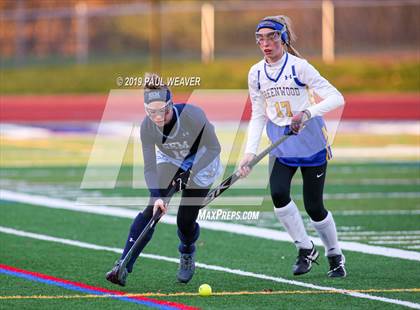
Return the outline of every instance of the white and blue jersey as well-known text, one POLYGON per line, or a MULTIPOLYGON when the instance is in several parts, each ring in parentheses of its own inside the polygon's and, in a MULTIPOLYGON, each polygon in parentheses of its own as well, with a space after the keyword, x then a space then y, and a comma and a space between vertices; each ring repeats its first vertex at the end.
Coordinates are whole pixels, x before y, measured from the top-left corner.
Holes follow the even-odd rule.
POLYGON ((162 128, 158 127, 148 116, 143 120, 140 131, 144 161, 144 173, 147 185, 153 196, 159 196, 157 177, 156 165, 160 163, 170 163, 185 170, 191 169, 193 172, 193 181, 198 185, 202 187, 210 186, 220 175, 223 169, 220 159, 221 148, 219 142, 215 133, 214 126, 209 122, 204 113, 200 108, 189 104, 175 104, 173 107, 173 116, 170 122, 162 128))
POLYGON ((305 128, 300 131, 298 135, 289 138, 270 154, 276 156, 282 163, 293 166, 316 166, 322 164, 331 157, 331 153, 325 123, 322 117, 325 113, 344 105, 344 99, 337 89, 321 76, 317 70, 305 60, 285 52, 281 59, 275 63, 267 63, 264 59, 251 67, 248 78, 249 92, 252 104, 252 114, 248 131, 248 139, 245 153, 256 154, 260 141, 263 129, 265 125, 269 139, 274 142, 284 135, 291 123, 292 117, 301 111, 308 110, 311 114, 311 118, 306 124, 305 128), (321 97, 322 101, 315 105, 313 91, 321 97))

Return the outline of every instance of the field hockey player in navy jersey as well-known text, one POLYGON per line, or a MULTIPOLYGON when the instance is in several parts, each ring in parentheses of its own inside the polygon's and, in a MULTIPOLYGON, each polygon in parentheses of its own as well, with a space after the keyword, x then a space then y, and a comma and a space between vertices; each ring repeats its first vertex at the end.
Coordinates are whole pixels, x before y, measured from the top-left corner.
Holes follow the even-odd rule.
POLYGON ((174 104, 172 100, 172 94, 169 88, 161 83, 161 79, 157 75, 149 74, 144 80, 148 80, 144 92, 144 106, 147 115, 141 125, 140 133, 144 162, 144 175, 150 194, 150 199, 145 209, 137 215, 131 226, 122 256, 106 275, 107 280, 120 285, 125 286, 128 274, 132 272, 134 264, 143 249, 151 239, 154 232, 154 228, 150 230, 138 249, 132 256, 127 265, 126 270, 120 270, 122 261, 158 208, 166 214, 170 197, 177 191, 183 191, 177 215, 177 233, 179 240, 180 263, 177 278, 179 282, 186 283, 194 276, 196 244, 200 234, 200 228, 197 219, 200 207, 214 181, 222 172, 220 157, 221 148, 213 126, 209 121, 202 109, 191 104, 174 104))

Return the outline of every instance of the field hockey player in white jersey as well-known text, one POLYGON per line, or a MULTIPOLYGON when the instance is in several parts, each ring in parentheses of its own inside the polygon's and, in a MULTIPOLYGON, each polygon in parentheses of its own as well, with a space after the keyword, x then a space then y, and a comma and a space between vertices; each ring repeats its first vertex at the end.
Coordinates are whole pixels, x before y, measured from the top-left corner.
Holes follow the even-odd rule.
POLYGON ((257 44, 264 55, 264 59, 251 67, 248 78, 249 92, 252 104, 252 114, 248 131, 248 138, 244 157, 240 163, 240 173, 243 178, 251 172, 247 165, 256 155, 264 126, 266 126, 268 136, 272 143, 286 135, 293 134, 270 153, 270 188, 275 214, 293 240, 298 250, 298 256, 293 268, 293 275, 301 275, 310 271, 319 254, 307 233, 300 213, 290 194, 291 181, 296 171, 300 168, 303 180, 303 189, 304 207, 313 225, 324 245, 329 264, 328 277, 346 277, 345 259, 338 242, 336 227, 332 214, 324 208, 323 195, 327 164, 331 154, 326 128, 323 115, 344 105, 344 99, 340 92, 321 76, 317 70, 304 59, 300 55, 291 44, 295 40, 289 17, 284 16, 271 16, 265 18, 258 23, 255 36, 257 44), (316 105, 313 101, 312 91, 322 98, 316 105))

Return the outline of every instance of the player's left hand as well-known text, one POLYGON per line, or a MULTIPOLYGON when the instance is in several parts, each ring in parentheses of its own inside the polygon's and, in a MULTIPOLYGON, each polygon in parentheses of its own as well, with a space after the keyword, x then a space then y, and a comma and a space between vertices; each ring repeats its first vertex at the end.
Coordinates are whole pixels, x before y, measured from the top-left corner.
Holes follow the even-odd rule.
POLYGON ((305 122, 310 119, 311 115, 309 111, 307 110, 306 110, 298 113, 292 117, 292 120, 290 128, 294 134, 298 134, 301 129, 302 129, 305 122))
POLYGON ((162 216, 167 213, 167 204, 161 199, 157 199, 154 203, 153 212, 153 216, 157 211, 159 208, 162 212, 162 216))

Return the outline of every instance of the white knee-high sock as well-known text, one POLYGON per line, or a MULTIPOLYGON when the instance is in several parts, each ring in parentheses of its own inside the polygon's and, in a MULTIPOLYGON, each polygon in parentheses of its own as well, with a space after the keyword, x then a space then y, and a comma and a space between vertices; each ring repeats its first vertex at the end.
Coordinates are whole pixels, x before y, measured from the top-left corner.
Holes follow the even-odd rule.
POLYGON ((338 243, 337 232, 335 222, 331 213, 332 212, 328 212, 327 216, 324 220, 317 222, 311 220, 312 223, 324 245, 325 249, 326 256, 332 256, 342 254, 342 252, 338 243))
POLYGON ((280 208, 274 208, 274 211, 277 217, 282 224, 293 240, 295 244, 298 249, 311 249, 313 246, 304 226, 302 218, 296 205, 293 200, 284 207, 280 208))

